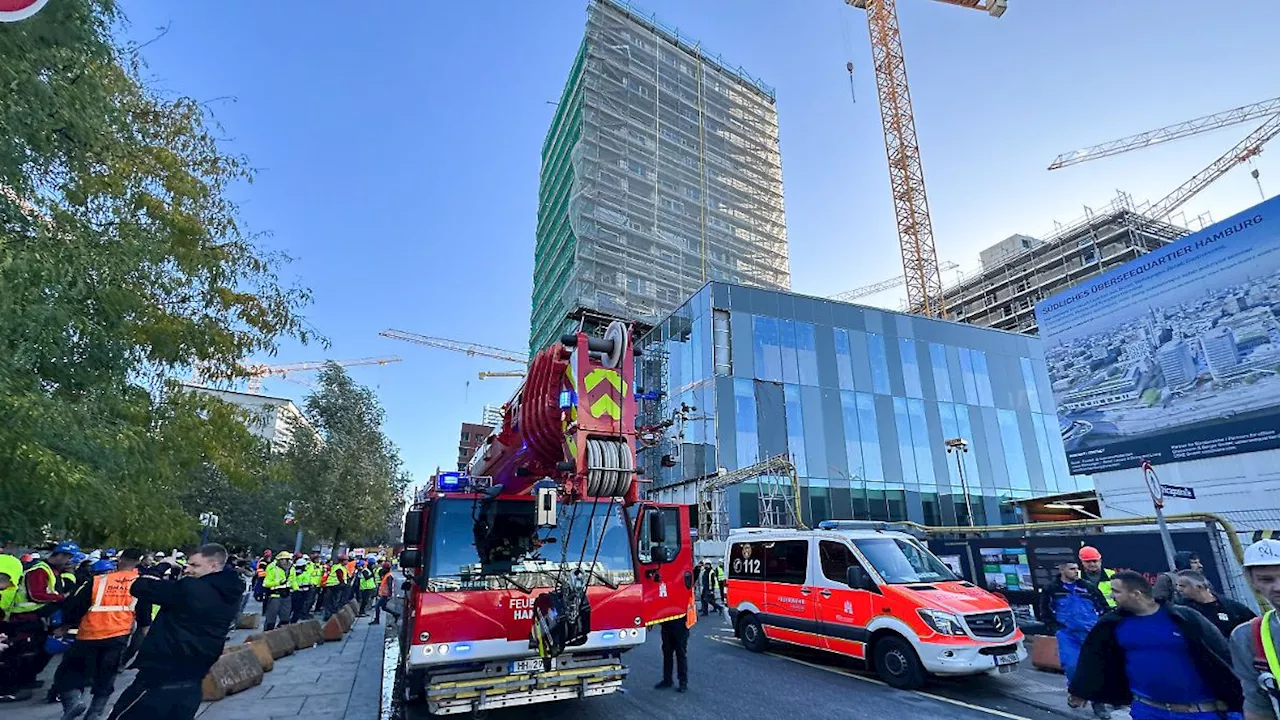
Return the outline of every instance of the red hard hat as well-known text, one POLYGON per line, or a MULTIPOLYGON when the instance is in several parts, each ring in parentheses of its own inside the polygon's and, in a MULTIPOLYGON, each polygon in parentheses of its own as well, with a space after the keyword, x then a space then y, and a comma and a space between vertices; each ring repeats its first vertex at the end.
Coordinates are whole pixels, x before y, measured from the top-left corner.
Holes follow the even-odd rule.
POLYGON ((1081 561, 1100 561, 1102 557, 1101 553, 1095 548, 1091 546, 1083 546, 1079 552, 1079 557, 1081 561))

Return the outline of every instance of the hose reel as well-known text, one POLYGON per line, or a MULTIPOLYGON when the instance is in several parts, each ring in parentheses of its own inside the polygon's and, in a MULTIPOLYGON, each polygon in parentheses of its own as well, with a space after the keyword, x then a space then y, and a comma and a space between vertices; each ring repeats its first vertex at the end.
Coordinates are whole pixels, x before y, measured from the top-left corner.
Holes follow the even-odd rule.
POLYGON ((624 440, 618 440, 589 438, 587 442, 587 473, 586 492, 589 497, 619 497, 625 495, 630 489, 635 477, 635 458, 628 443, 624 440))

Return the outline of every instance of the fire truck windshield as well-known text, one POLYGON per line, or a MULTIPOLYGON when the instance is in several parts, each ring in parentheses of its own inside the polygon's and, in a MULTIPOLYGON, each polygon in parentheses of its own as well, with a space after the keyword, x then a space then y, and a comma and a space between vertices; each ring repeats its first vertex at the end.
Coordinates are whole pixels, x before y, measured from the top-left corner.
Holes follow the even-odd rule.
POLYGON ((853 542, 887 584, 904 584, 949 581, 958 579, 939 559, 915 543, 897 538, 872 538, 868 539, 857 539, 853 542))
POLYGON ((492 524, 485 537, 477 538, 477 519, 482 514, 476 503, 465 499, 444 499, 434 503, 431 521, 431 546, 428 558, 428 588, 433 591, 519 589, 552 587, 561 573, 581 568, 583 581, 593 585, 616 586, 635 582, 635 572, 624 509, 618 504, 582 502, 563 506, 556 528, 540 529, 535 528, 532 503, 525 500, 498 500, 489 514, 492 524))

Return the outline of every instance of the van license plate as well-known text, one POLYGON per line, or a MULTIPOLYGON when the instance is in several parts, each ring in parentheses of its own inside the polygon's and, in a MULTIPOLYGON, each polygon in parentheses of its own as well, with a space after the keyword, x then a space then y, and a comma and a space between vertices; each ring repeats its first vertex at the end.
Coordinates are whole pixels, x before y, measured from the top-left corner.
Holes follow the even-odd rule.
POLYGON ((511 673, 530 673, 543 672, 546 668, 544 660, 540 658, 511 661, 511 673))
POLYGON ((995 661, 998 666, 1015 665, 1019 662, 1017 653, 1008 653, 1010 654, 999 655, 995 657, 995 661))

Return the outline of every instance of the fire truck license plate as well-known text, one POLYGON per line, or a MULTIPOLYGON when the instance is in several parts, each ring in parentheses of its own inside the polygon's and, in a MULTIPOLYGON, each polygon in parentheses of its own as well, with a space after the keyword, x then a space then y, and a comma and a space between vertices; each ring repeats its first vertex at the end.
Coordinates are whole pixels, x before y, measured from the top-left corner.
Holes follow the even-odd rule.
POLYGON ((1018 658, 1017 653, 1008 653, 1010 654, 999 655, 995 657, 996 666, 1016 665, 1018 662, 1018 658))
MULTIPOLYGON (((511 662, 511 673, 533 673, 547 671, 547 664, 542 658, 535 658, 533 659, 518 660, 511 662)), ((552 658, 550 669, 554 669, 555 664, 552 658)))

